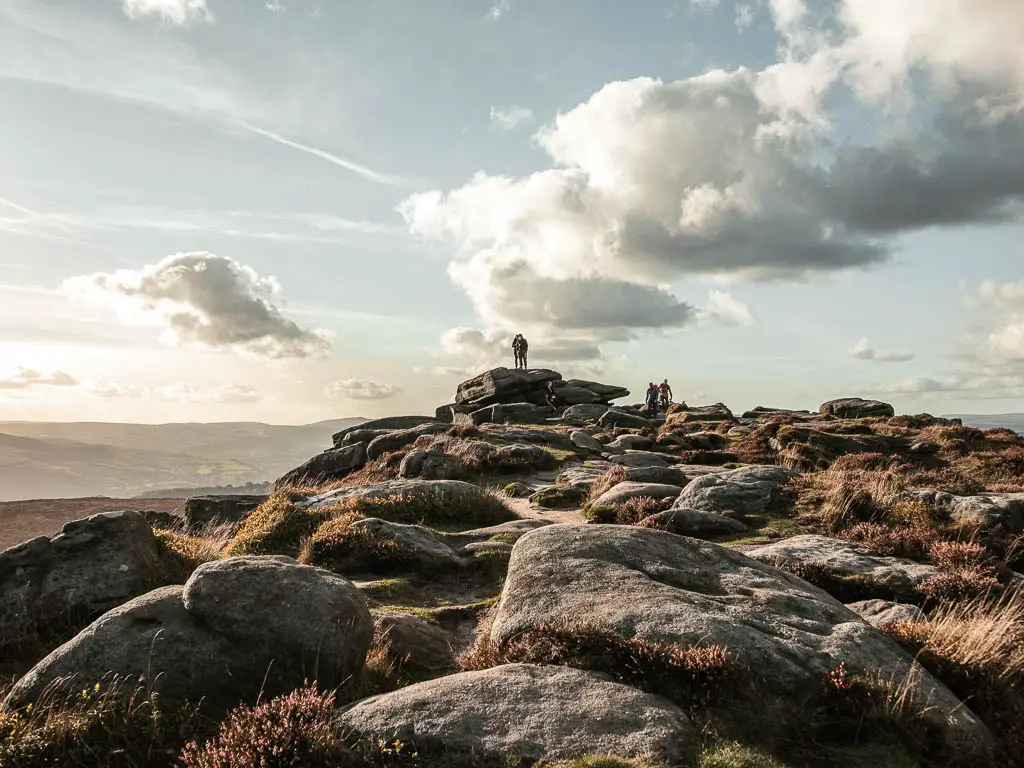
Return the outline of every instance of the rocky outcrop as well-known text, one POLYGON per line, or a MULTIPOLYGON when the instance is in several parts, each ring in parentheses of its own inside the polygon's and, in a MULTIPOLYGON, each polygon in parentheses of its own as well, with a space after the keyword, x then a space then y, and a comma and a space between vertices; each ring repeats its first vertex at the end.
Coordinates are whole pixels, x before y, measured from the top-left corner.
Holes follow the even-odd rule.
POLYGON ((279 489, 290 486, 317 485, 333 480, 342 478, 365 465, 367 457, 364 443, 355 443, 344 447, 329 449, 310 459, 300 466, 288 472, 276 481, 275 488, 279 489))
POLYGON ((640 435, 629 434, 625 434, 619 436, 608 444, 607 448, 615 450, 634 450, 647 451, 654 447, 654 441, 648 437, 640 435))
POLYGON ((435 420, 434 417, 411 415, 409 416, 393 416, 365 421, 357 425, 344 429, 333 435, 333 442, 336 447, 341 445, 347 435, 358 430, 394 430, 411 428, 435 420))
POLYGON ((267 500, 268 495, 215 495, 209 496, 190 497, 186 500, 185 509, 185 520, 187 525, 192 528, 196 528, 211 525, 237 522, 254 509, 267 500))
MULTIPOLYGON (((489 495, 486 490, 474 484, 455 480, 416 480, 396 480, 336 489, 309 498, 298 505, 305 509, 320 509, 334 506, 353 499, 366 499, 400 497, 425 499, 435 501, 448 501, 471 504, 483 501, 489 495)), ((509 512, 509 519, 514 519, 514 515, 509 512)))
POLYGON ((941 573, 936 567, 900 558, 881 556, 862 545, 818 535, 801 535, 746 551, 751 558, 777 566, 794 564, 815 569, 824 579, 846 581, 858 591, 872 597, 901 600, 921 599, 917 589, 924 581, 941 573))
POLYGON ((681 486, 663 484, 626 481, 619 483, 604 493, 591 503, 595 506, 610 506, 622 504, 629 499, 647 497, 659 500, 677 497, 683 490, 681 486))
POLYGON ((802 426, 788 426, 779 430, 777 436, 770 439, 770 445, 793 463, 808 471, 828 468, 834 460, 845 454, 868 453, 897 453, 909 447, 905 439, 872 435, 846 434, 836 434, 818 429, 802 426))
POLYGON ((743 413, 741 418, 746 419, 760 419, 769 417, 782 415, 795 416, 809 416, 812 412, 805 410, 795 410, 787 409, 758 406, 743 413))
POLYGON ((991 493, 961 496, 939 491, 914 489, 901 493, 902 500, 922 502, 949 516, 955 522, 989 528, 1001 527, 1012 533, 1017 534, 1024 532, 1024 493, 991 493))
POLYGON ((811 686, 820 686, 828 672, 844 662, 853 670, 876 671, 886 678, 905 681, 913 701, 927 702, 929 708, 920 714, 967 752, 987 747, 992 739, 987 729, 955 696, 894 643, 832 597, 799 578, 724 547, 653 530, 615 525, 574 526, 552 525, 526 534, 514 547, 505 584, 490 633, 491 641, 502 646, 525 632, 582 625, 626 637, 681 646, 716 645, 726 648, 773 695, 799 695, 811 686))
POLYGON ((445 424, 431 421, 406 429, 390 431, 373 439, 366 447, 366 456, 368 460, 374 460, 386 454, 401 450, 412 444, 422 436, 438 434, 447 430, 449 426, 445 424))
POLYGON ((37 632, 60 631, 67 626, 80 626, 104 612, 161 585, 159 545, 148 523, 140 513, 133 511, 103 513, 65 524, 60 534, 53 537, 38 537, 0 553, 0 650, 23 643, 37 632))
POLYGON ((712 512, 682 508, 674 508, 650 516, 639 522, 638 526, 701 539, 711 539, 723 536, 735 536, 748 531, 747 526, 736 520, 712 512))
POLYGON ((925 612, 915 605, 897 603, 890 601, 878 599, 871 599, 848 604, 846 606, 874 627, 882 629, 894 623, 923 621, 927 618, 925 612))
POLYGON ((876 400, 867 400, 856 397, 851 398, 843 398, 825 402, 818 409, 818 413, 830 414, 843 419, 876 418, 887 418, 895 416, 895 411, 892 405, 876 400))
POLYGON ((777 489, 797 474, 793 471, 772 465, 756 465, 698 477, 687 485, 672 507, 678 509, 690 509, 711 512, 731 511, 743 515, 762 515, 768 510, 777 489))
POLYGON ((566 423, 572 424, 579 423, 594 422, 602 417, 609 408, 603 404, 582 404, 571 406, 565 409, 561 416, 561 420, 566 423))
POLYGON ((524 403, 541 406, 546 404, 546 386, 548 382, 554 382, 556 393, 564 404, 569 406, 608 402, 628 395, 630 391, 621 387, 576 379, 564 381, 558 372, 545 369, 518 370, 496 367, 458 385, 454 407, 465 412, 475 411, 491 405, 524 403))
POLYGON ((323 569, 304 566, 287 557, 242 557, 201 565, 184 585, 160 588, 110 611, 36 665, 11 690, 4 704, 10 710, 35 702, 51 684, 67 690, 79 690, 114 676, 143 683, 168 706, 202 701, 220 712, 242 702, 283 694, 314 678, 330 690, 363 665, 372 634, 372 620, 361 593, 350 582, 323 569))
POLYGON ((511 664, 477 672, 467 672, 415 685, 361 702, 341 713, 341 724, 359 735, 390 742, 396 739, 419 748, 502 756, 525 761, 570 759, 595 754, 648 758, 674 765, 695 736, 686 714, 668 701, 615 682, 603 674, 567 668, 526 664, 511 664))
POLYGON ((405 455, 399 467, 398 475, 402 478, 416 478, 434 480, 446 480, 459 479, 464 473, 463 467, 458 459, 440 451, 430 450, 414 450, 405 455))
POLYGON ((623 454, 611 456, 609 460, 613 464, 628 468, 649 467, 664 467, 668 466, 668 460, 661 454, 644 451, 629 451, 623 454))
POLYGON ((554 415, 554 411, 551 407, 544 405, 536 405, 529 403, 511 403, 490 405, 471 412, 470 418, 474 424, 478 425, 486 423, 505 424, 544 424, 554 415))

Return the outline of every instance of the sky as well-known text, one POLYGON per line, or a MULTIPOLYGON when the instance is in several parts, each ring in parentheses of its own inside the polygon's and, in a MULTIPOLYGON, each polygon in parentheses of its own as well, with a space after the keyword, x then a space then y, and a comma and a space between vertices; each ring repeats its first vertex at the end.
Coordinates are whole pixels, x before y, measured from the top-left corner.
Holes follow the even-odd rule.
POLYGON ((331 418, 434 412, 468 376, 511 361, 510 338, 519 331, 530 340, 530 366, 629 387, 638 400, 648 381, 670 380, 677 401, 809 409, 842 395, 881 398, 905 413, 994 413, 1024 410, 1024 4, 1016 0, 642 0, 633 3, 541 0, 2 0, 0 15, 0 420, 309 422, 331 418))

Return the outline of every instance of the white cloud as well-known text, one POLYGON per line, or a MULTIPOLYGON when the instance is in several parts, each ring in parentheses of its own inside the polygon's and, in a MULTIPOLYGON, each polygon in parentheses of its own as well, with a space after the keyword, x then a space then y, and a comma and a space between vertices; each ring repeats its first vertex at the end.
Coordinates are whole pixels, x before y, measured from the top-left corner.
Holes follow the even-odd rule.
POLYGON ((510 131, 528 122, 532 121, 533 117, 533 112, 528 108, 513 105, 505 107, 496 107, 492 106, 490 109, 490 120, 493 125, 502 130, 510 131))
POLYGON ((878 350, 870 346, 867 338, 861 338, 849 351, 850 356, 860 359, 882 362, 905 362, 915 359, 915 354, 911 352, 878 350))
POLYGON ((735 17, 735 25, 738 31, 743 32, 754 24, 755 17, 755 10, 753 6, 748 4, 741 3, 736 6, 735 17))
POLYGON ((730 293, 718 290, 711 290, 709 294, 708 305, 699 312, 699 321, 704 324, 716 322, 728 325, 750 326, 756 321, 747 304, 733 297, 730 293))
POLYGON ((130 18, 135 19, 148 16, 156 16, 164 21, 183 26, 198 21, 213 22, 213 16, 207 5, 207 0, 122 0, 122 6, 124 11, 130 18))
POLYGON ((135 384, 120 381, 116 379, 93 379, 83 383, 82 388, 85 392, 96 397, 113 399, 128 398, 142 398, 151 394, 151 389, 135 384))
POLYGON ((0 374, 0 390, 21 390, 41 386, 56 386, 61 387, 77 385, 76 380, 68 374, 62 371, 40 371, 19 366, 5 374, 0 374))
POLYGON ((327 388, 327 395, 331 398, 343 398, 353 400, 379 400, 391 398, 401 393, 401 389, 395 385, 362 379, 348 379, 335 382, 327 388))
POLYGON ((267 0, 266 6, 268 10, 275 12, 286 12, 286 6, 279 0, 267 0))
POLYGON ((492 21, 496 21, 499 19, 511 10, 512 0, 494 0, 494 1, 487 15, 487 18, 492 21))
POLYGON ((329 345, 322 333, 300 326, 285 316, 275 300, 281 289, 275 278, 261 276, 252 269, 230 258, 203 252, 172 255, 158 263, 139 269, 79 276, 65 281, 63 288, 73 295, 114 308, 125 323, 131 325, 157 325, 166 329, 168 341, 172 343, 188 342, 215 349, 229 349, 271 358, 319 356, 327 352, 329 345))
POLYGON ((708 12, 714 11, 718 7, 720 0, 689 0, 689 2, 691 7, 701 11, 708 12))

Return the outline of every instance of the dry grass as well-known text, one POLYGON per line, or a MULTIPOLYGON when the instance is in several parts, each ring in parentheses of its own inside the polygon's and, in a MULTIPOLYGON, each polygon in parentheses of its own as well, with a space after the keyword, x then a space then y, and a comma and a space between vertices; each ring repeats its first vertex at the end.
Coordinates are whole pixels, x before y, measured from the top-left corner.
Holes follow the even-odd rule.
POLYGON ((204 563, 218 560, 234 536, 233 526, 229 524, 209 527, 194 533, 187 534, 176 531, 158 529, 154 531, 161 550, 161 557, 165 571, 162 581, 169 584, 183 584, 197 567, 204 563))
POLYGON ((915 654, 918 661, 944 683, 972 709, 989 727, 997 741, 999 765, 1016 765, 1024 751, 1024 594, 1018 591, 995 600, 985 598, 946 604, 935 610, 929 620, 892 625, 886 630, 896 641, 915 654))
POLYGON ((606 492, 620 483, 628 480, 629 476, 629 472, 625 467, 619 466, 613 466, 596 479, 594 483, 591 485, 587 500, 592 501, 598 498, 606 492))

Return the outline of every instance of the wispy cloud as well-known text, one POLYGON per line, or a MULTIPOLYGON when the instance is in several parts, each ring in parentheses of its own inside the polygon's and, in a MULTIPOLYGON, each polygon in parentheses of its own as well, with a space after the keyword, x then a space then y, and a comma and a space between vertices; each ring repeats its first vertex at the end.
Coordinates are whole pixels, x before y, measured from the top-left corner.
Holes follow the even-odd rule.
POLYGON ((41 371, 22 367, 18 367, 12 371, 0 376, 0 390, 20 390, 38 386, 73 386, 78 383, 73 377, 62 371, 41 371))
POLYGON ((256 134, 283 145, 322 159, 352 172, 370 181, 381 184, 393 186, 406 187, 415 186, 413 181, 400 176, 386 174, 318 148, 288 139, 276 133, 239 120, 236 124, 256 134))
POLYGON ((518 106, 496 107, 492 106, 490 109, 490 120, 493 125, 502 130, 510 131, 518 127, 523 124, 530 122, 533 118, 533 112, 528 108, 518 106))

